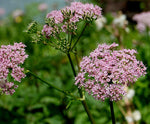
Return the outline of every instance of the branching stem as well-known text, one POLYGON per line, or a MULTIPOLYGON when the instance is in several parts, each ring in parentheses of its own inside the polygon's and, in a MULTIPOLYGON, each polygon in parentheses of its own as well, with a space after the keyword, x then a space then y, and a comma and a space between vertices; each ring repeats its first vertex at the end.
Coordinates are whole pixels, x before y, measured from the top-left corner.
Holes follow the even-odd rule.
POLYGON ((85 23, 85 25, 77 40, 75 42, 71 48, 72 51, 73 49, 76 45, 83 34, 83 33, 85 30, 88 24, 89 23, 85 23))
POLYGON ((33 76, 37 79, 44 83, 45 84, 55 89, 60 92, 64 93, 64 94, 72 97, 77 100, 81 100, 82 102, 83 99, 77 97, 70 93, 71 92, 65 91, 51 84, 46 81, 45 81, 33 73, 28 70, 27 73, 31 74, 33 76))

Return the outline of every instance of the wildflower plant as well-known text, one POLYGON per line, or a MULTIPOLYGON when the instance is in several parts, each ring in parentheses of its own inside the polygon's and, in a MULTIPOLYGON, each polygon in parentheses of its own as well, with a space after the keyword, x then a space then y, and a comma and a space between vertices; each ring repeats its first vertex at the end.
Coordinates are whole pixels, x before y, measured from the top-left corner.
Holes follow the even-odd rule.
MULTIPOLYGON (((37 42, 52 46, 56 49, 61 51, 66 54, 69 60, 74 76, 75 78, 76 76, 76 72, 70 53, 75 53, 74 49, 76 45, 79 41, 83 33, 88 25, 93 21, 101 17, 101 9, 99 6, 91 4, 88 3, 84 4, 80 2, 72 2, 70 6, 67 6, 60 10, 54 10, 47 14, 45 21, 45 25, 44 25, 42 30, 40 32, 38 29, 38 24, 35 22, 31 23, 28 28, 27 33, 31 34, 32 37, 34 42, 37 42), (83 28, 80 34, 78 34, 78 30, 79 24, 80 22, 84 24, 83 28)), ((73 99, 80 100, 92 124, 94 124, 95 123, 93 118, 86 103, 84 94, 83 90, 79 89, 78 89, 80 96, 80 98, 74 96, 70 93, 63 90, 46 82, 32 73, 30 72, 33 76, 37 78, 43 82, 63 93, 72 97, 73 99)))
POLYGON ((43 30, 38 31, 38 25, 35 21, 29 25, 27 32, 32 35, 33 41, 46 44, 51 46, 61 51, 66 54, 69 60, 75 79, 75 83, 78 87, 78 90, 80 97, 75 97, 72 93, 65 91, 61 89, 56 86, 52 85, 30 72, 29 73, 35 77, 43 82, 59 91, 64 93, 66 95, 71 96, 73 100, 68 103, 70 104, 74 100, 80 100, 92 124, 96 124, 90 112, 85 100, 84 89, 96 99, 103 101, 109 98, 113 124, 115 124, 115 120, 113 106, 113 101, 117 101, 121 100, 124 95, 126 95, 125 87, 133 83, 141 76, 146 74, 146 68, 143 63, 137 60, 135 54, 138 53, 134 50, 123 49, 121 50, 116 50, 117 44, 114 43, 110 45, 103 44, 98 46, 98 48, 91 52, 89 57, 83 57, 83 60, 81 61, 78 75, 76 74, 76 70, 70 54, 75 52, 74 49, 79 41, 82 35, 86 28, 91 22, 100 18, 101 16, 101 7, 88 3, 84 4, 80 2, 72 2, 70 6, 67 6, 60 10, 54 10, 47 14, 45 24, 42 29, 43 30), (80 22, 84 22, 84 27, 79 35, 78 33, 78 26, 80 22))
POLYGON ((2 93, 4 94, 8 94, 12 95, 15 91, 15 89, 19 86, 13 83, 16 82, 14 81, 20 82, 22 78, 24 78, 25 77, 24 68, 23 69, 20 65, 24 63, 25 59, 29 56, 25 53, 25 49, 23 48, 27 47, 22 43, 14 43, 14 45, 2 45, 0 49, 0 88, 2 93))

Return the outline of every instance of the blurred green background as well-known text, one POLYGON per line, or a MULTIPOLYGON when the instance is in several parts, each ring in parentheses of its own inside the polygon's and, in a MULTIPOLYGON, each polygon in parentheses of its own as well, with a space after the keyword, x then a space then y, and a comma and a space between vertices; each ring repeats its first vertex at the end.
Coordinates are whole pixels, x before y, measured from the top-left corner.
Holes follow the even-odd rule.
MULTIPOLYGON (((70 65, 66 55, 60 52, 49 46, 38 44, 32 43, 31 37, 25 32, 29 23, 35 20, 40 24, 44 26, 44 20, 46 15, 50 10, 57 9, 64 6, 68 3, 64 1, 46 1, 48 8, 42 11, 37 7, 44 1, 34 1, 24 5, 13 4, 13 8, 8 8, 12 6, 12 1, 16 2, 20 0, 12 0, 9 4, 9 6, 4 5, 9 1, 0 0, 0 8, 4 8, 6 11, 0 14, 0 45, 5 44, 5 45, 12 44, 15 42, 22 42, 27 45, 26 51, 29 56, 24 65, 25 69, 29 69, 35 74, 54 85, 55 85, 65 90, 72 91, 75 95, 79 95, 74 84, 74 79, 70 65), (13 16, 16 9, 20 9, 20 16, 13 16)), ((31 75, 27 75, 25 79, 18 83, 19 86, 15 93, 11 96, 7 95, 0 95, 0 124, 90 124, 90 123, 82 105, 79 101, 75 101, 66 109, 70 99, 63 94, 45 85, 31 75)), ((136 123, 143 124, 150 124, 150 89, 149 91, 150 85, 150 34, 138 32, 135 27, 136 23, 134 22, 129 22, 128 27, 131 32, 122 31, 121 35, 122 41, 124 48, 135 48, 138 52, 137 58, 142 61, 146 65, 147 69, 147 75, 139 79, 132 87, 135 91, 135 95, 132 100, 132 109, 139 110, 141 114, 142 118, 136 123)), ((118 43, 117 37, 113 34, 114 30, 111 26, 114 17, 112 13, 109 12, 102 14, 106 17, 107 21, 105 25, 101 30, 97 30, 96 25, 94 22, 88 27, 81 38, 77 48, 80 59, 84 56, 89 54, 89 53, 96 48, 99 43, 111 43, 115 42, 118 43)), ((111 124, 111 117, 108 103, 95 100, 90 96, 86 93, 86 100, 91 111, 94 117, 97 124, 111 124)), ((118 107, 118 103, 114 103, 115 112, 116 116, 116 120, 118 124, 127 124, 125 118, 118 107)), ((104 6, 105 0, 104 2, 93 0, 92 3, 104 6)), ((73 58, 75 65, 75 58, 73 58)))

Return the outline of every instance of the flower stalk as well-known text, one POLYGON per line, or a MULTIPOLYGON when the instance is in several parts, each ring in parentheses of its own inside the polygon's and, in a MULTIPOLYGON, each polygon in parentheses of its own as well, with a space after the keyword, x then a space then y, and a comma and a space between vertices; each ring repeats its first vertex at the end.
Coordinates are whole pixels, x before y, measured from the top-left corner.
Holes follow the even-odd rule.
POLYGON ((85 23, 84 29, 83 27, 81 34, 80 32, 80 34, 78 38, 71 48, 72 51, 73 49, 76 45, 83 34, 83 33, 85 30, 88 24, 89 23, 85 23))
MULTIPOLYGON (((94 118, 93 117, 89 109, 85 100, 86 99, 84 99, 81 101, 84 108, 88 116, 91 123, 91 124, 95 124, 94 118)), ((70 53, 67 53, 68 58, 73 72, 74 77, 76 77, 76 72, 71 58, 70 53)), ((81 98, 86 98, 85 97, 83 90, 78 88, 78 92, 79 92, 81 98)))
POLYGON ((42 79, 30 71, 28 69, 26 73, 29 73, 30 74, 45 84, 51 87, 64 94, 72 97, 77 100, 81 100, 82 102, 83 99, 77 97, 70 93, 71 92, 65 91, 53 85, 42 79))
POLYGON ((115 119, 115 117, 113 105, 113 101, 109 101, 110 108, 111 112, 112 124, 116 124, 115 119))

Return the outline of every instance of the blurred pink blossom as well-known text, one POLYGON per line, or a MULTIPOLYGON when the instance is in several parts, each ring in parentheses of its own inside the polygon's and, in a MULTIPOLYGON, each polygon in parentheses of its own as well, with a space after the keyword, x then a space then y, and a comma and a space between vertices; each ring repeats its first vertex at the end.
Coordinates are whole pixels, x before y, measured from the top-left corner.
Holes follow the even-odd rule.
POLYGON ((146 12, 144 12, 137 14, 133 16, 133 21, 134 19, 137 23, 137 28, 140 32, 145 31, 146 27, 149 27, 150 29, 150 11, 146 12))
POLYGON ((0 8, 0 16, 3 16, 5 13, 5 9, 4 8, 0 8))
POLYGON ((38 10, 41 11, 46 11, 48 9, 48 5, 45 3, 41 3, 40 5, 39 3, 38 10))

